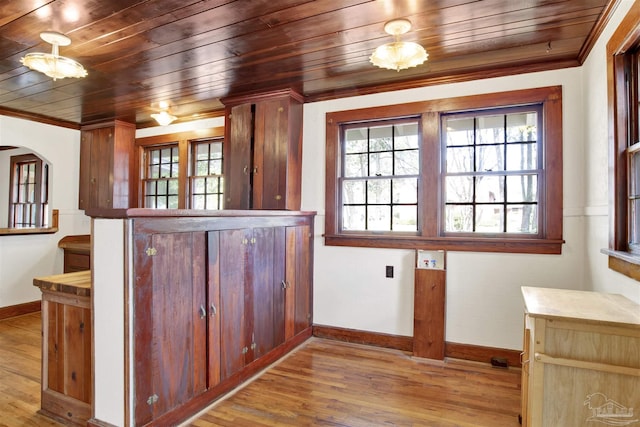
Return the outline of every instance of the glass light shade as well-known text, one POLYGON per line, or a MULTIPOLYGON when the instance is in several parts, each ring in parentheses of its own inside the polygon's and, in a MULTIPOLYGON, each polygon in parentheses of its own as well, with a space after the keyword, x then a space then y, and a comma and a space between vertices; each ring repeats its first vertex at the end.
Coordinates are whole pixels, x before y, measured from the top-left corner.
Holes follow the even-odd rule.
POLYGON ((379 46, 370 57, 370 62, 375 65, 381 68, 389 69, 398 71, 412 67, 418 66, 426 61, 428 57, 426 50, 419 44, 412 42, 405 42, 397 41, 379 46))
POLYGON ((166 111, 162 111, 159 113, 155 113, 151 114, 151 117, 155 119, 158 123, 158 124, 162 126, 166 126, 173 122, 173 121, 177 119, 177 117, 171 114, 166 111))
POLYGON ((53 31, 44 31, 39 35, 44 41, 52 45, 52 53, 30 53, 20 59, 21 63, 31 69, 41 72, 55 80, 70 77, 80 78, 87 76, 87 72, 81 64, 72 59, 65 57, 59 55, 59 46, 67 46, 72 42, 68 37, 60 33, 53 31))
POLYGON ((87 71, 75 60, 61 56, 47 53, 30 53, 20 60, 22 64, 36 71, 41 72, 55 80, 70 77, 79 78, 87 76, 87 71))

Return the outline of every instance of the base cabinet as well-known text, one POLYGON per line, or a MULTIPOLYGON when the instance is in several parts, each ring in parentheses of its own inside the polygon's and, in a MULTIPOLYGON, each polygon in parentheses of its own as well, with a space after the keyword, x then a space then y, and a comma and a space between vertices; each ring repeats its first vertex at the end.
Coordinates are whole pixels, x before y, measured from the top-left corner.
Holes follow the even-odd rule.
POLYGON ((34 285, 42 289, 42 346, 41 413, 69 425, 85 425, 92 412, 92 347, 91 278, 90 270, 37 278, 34 278, 34 285))
POLYGON ((522 378, 522 425, 533 427, 581 427, 589 425, 631 425, 640 424, 640 417, 637 412, 640 407, 640 358, 637 353, 640 348, 640 306, 619 295, 556 289, 522 287, 526 306, 522 378))
POLYGON ((265 363, 270 363, 287 351, 289 343, 311 334, 311 250, 312 216, 286 216, 254 221, 244 218, 226 218, 220 221, 203 218, 189 219, 147 218, 134 220, 134 254, 135 406, 135 425, 169 425, 188 417, 195 406, 205 406, 258 370, 265 363))

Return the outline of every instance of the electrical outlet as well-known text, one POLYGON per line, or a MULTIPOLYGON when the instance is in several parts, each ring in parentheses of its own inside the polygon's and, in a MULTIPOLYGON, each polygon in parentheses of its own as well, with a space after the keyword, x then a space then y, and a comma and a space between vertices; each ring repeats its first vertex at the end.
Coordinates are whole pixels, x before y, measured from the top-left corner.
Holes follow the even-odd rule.
POLYGON ((389 278, 393 278, 394 276, 394 267, 392 266, 386 266, 386 277, 389 278))

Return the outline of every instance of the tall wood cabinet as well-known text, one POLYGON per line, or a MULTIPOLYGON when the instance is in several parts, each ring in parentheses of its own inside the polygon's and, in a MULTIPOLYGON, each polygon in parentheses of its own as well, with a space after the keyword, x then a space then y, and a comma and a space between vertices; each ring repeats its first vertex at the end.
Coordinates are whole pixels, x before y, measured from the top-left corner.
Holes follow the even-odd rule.
POLYGON ((104 123, 82 126, 81 131, 79 201, 79 208, 84 210, 92 208, 131 208, 130 194, 132 194, 131 187, 134 183, 130 176, 131 172, 130 155, 133 151, 135 140, 135 125, 120 121, 113 121, 104 123))
POLYGON ((227 151, 224 157, 225 191, 225 209, 249 209, 300 210, 302 147, 302 109, 303 97, 291 89, 255 95, 221 99, 226 108, 225 125, 225 136, 227 151))
POLYGON ((581 427, 591 425, 636 425, 640 420, 637 412, 640 405, 640 305, 620 295, 560 289, 522 287, 525 304, 525 325, 522 373, 522 425, 530 427, 581 427))
POLYGON ((134 312, 133 325, 135 332, 135 425, 167 425, 188 417, 195 406, 204 406, 280 356, 311 335, 312 257, 311 251, 312 215, 276 216, 272 214, 261 218, 231 217, 209 218, 140 218, 133 221, 134 261, 134 312))

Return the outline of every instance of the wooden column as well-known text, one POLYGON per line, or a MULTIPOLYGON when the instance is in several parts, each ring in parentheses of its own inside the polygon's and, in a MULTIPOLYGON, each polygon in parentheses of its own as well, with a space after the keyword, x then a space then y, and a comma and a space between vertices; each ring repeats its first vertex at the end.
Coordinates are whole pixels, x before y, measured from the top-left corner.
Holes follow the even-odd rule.
POLYGON ((416 268, 415 273, 414 312, 414 326, 413 349, 414 356, 440 360, 444 360, 445 352, 445 319, 446 269, 424 269, 416 268))

